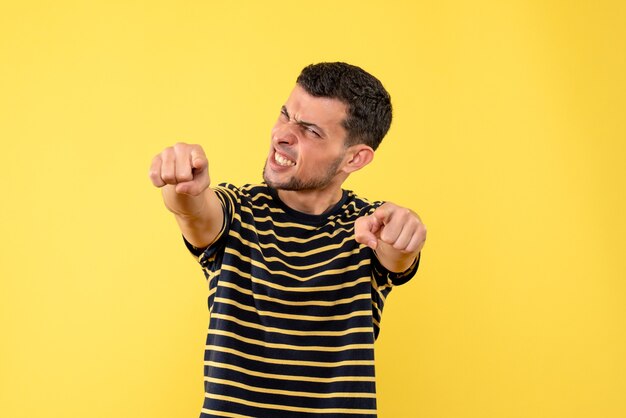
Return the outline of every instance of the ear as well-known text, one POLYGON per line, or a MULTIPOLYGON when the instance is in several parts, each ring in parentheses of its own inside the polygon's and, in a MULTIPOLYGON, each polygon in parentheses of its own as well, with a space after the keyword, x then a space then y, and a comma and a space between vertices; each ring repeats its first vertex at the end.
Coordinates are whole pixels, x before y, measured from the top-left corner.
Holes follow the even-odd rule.
POLYGON ((353 172, 357 171, 367 165, 373 160, 374 156, 374 152, 372 148, 364 144, 357 144, 348 148, 348 150, 346 153, 346 159, 344 165, 342 169, 344 172, 349 174, 353 172))

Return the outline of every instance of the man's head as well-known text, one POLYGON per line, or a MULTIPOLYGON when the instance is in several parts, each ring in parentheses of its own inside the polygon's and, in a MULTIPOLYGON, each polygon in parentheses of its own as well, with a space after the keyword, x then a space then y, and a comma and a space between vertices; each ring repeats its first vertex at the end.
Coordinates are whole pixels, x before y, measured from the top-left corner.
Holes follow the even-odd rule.
POLYGON ((389 96, 378 80, 357 67, 342 63, 321 63, 306 67, 299 76, 296 85, 283 106, 271 133, 272 139, 263 174, 264 181, 272 187, 280 190, 305 191, 339 190, 342 183, 349 175, 370 163, 376 148, 389 128, 391 120, 391 107, 389 96))
POLYGON ((347 133, 346 140, 346 146, 363 143, 376 150, 381 141, 388 131, 392 120, 392 109, 390 97, 380 81, 360 68, 342 62, 312 64, 304 68, 297 79, 297 84, 312 96, 338 99, 347 106, 347 115, 343 123, 347 133))

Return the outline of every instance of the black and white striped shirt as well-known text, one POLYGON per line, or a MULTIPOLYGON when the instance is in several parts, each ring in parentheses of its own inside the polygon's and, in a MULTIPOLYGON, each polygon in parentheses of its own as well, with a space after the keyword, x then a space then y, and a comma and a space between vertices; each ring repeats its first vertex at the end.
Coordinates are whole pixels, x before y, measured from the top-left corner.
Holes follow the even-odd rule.
POLYGON ((345 190, 342 199, 323 215, 304 214, 287 207, 267 185, 248 185, 238 188, 224 183, 215 189, 224 209, 224 227, 213 245, 201 251, 187 245, 198 258, 208 281, 209 326, 204 360, 205 396, 201 417, 287 417, 291 418, 310 417, 376 417, 374 342, 378 334, 384 301, 393 286, 404 283, 416 273, 419 259, 404 274, 390 273, 377 260, 371 249, 354 240, 354 222, 358 217, 371 213, 381 202, 370 203, 345 190))

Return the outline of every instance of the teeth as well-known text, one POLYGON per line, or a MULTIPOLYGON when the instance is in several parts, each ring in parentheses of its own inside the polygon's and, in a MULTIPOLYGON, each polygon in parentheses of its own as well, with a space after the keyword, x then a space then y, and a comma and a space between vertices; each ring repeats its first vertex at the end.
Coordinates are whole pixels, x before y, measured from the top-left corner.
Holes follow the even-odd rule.
POLYGON ((274 158, 277 163, 282 166, 294 166, 295 164, 296 163, 283 157, 277 153, 275 151, 275 156, 274 158))

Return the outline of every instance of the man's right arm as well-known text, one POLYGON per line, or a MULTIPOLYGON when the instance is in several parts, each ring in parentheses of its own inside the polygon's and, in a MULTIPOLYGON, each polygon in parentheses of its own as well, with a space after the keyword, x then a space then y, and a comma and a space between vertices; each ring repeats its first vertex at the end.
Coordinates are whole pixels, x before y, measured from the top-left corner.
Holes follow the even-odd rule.
POLYGON ((210 181, 208 170, 208 161, 201 146, 181 143, 165 149, 153 159, 149 176, 154 186, 161 188, 165 205, 174 215, 184 237, 193 247, 204 248, 213 243, 221 231, 224 220, 224 213, 220 202, 215 192, 209 187, 210 181))

